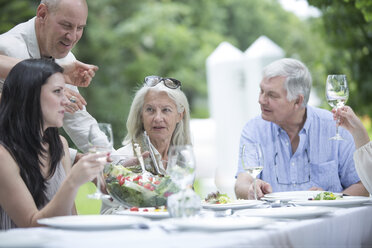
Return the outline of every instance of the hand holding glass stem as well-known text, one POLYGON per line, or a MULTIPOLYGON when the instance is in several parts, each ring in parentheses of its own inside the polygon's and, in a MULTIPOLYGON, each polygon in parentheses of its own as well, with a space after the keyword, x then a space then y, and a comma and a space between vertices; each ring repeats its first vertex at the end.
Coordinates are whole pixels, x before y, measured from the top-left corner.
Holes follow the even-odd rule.
MULTIPOLYGON (((344 106, 348 99, 349 93, 346 76, 344 75, 328 75, 326 83, 326 96, 328 104, 333 108, 337 109, 344 106)), ((338 126, 339 119, 337 119, 336 130, 336 135, 330 138, 330 139, 335 140, 345 140, 339 134, 338 130, 339 124, 338 126)))
POLYGON ((241 152, 241 161, 243 169, 249 173, 253 178, 254 188, 254 195, 256 201, 257 199, 257 191, 256 178, 258 175, 263 169, 264 161, 262 149, 260 144, 258 143, 245 143, 247 144, 243 144, 241 152))
MULTIPOLYGON (((104 153, 108 154, 112 151, 113 143, 113 136, 112 131, 111 124, 105 123, 97 123, 90 126, 88 139, 89 145, 89 153, 104 153)), ((97 183, 96 192, 92 194, 88 195, 88 198, 95 199, 99 199, 108 198, 111 196, 101 193, 101 186, 102 170, 97 177, 97 183)), ((98 159, 103 159, 107 162, 107 157, 103 157, 98 159)))

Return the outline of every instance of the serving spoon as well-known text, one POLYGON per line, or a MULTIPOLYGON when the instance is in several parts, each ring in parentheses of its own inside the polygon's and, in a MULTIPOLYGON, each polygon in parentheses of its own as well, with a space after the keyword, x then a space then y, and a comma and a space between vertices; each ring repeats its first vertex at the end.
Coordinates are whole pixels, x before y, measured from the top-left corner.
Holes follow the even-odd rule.
POLYGON ((148 172, 145 168, 144 161, 141 152, 141 148, 138 143, 135 143, 134 146, 134 150, 136 154, 138 160, 140 164, 142 171, 142 179, 146 181, 150 181, 150 179, 149 178, 153 176, 152 174, 148 172))

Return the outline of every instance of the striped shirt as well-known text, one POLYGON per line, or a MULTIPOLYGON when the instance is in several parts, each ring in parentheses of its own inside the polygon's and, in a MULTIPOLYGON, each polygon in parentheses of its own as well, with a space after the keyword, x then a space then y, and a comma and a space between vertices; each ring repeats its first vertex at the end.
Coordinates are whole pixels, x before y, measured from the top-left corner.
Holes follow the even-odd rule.
MULTIPOLYGON (((242 148, 245 143, 260 143, 263 149, 264 161, 264 167, 258 178, 270 183, 274 192, 303 190, 307 190, 312 187, 320 187, 327 191, 340 192, 351 185, 360 181, 355 168, 353 158, 353 153, 355 149, 354 143, 351 134, 343 128, 339 128, 340 135, 346 140, 339 141, 328 139, 336 134, 336 125, 331 112, 321 109, 307 106, 307 118, 303 127, 299 133, 300 142, 297 149, 293 155, 290 140, 288 134, 281 127, 274 123, 263 120, 261 116, 256 117, 248 122, 243 129, 240 141, 240 154, 242 148)), ((244 171, 239 155, 238 171, 236 175, 244 171)))

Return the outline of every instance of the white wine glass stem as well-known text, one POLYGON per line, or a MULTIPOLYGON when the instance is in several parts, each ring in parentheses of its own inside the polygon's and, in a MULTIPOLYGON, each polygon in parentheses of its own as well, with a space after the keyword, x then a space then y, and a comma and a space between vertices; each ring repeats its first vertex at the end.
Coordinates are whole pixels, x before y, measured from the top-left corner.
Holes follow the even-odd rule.
MULTIPOLYGON (((336 110, 341 107, 347 102, 349 95, 349 89, 347 84, 347 80, 345 75, 329 75, 327 76, 326 85, 326 98, 329 104, 332 108, 336 108, 336 110)), ((336 135, 330 138, 330 140, 344 140, 339 133, 339 119, 337 119, 336 122, 336 135)))
MULTIPOLYGON (((89 146, 89 152, 92 153, 108 154, 112 150, 113 142, 113 137, 111 124, 107 123, 93 123, 90 127, 88 138, 89 146)), ((88 195, 88 198, 93 199, 98 199, 109 198, 108 195, 102 193, 101 188, 101 181, 103 178, 103 173, 102 171, 97 174, 96 181, 96 192, 92 194, 88 195)), ((103 156, 97 159, 98 162, 103 163, 107 162, 107 156, 103 156)))
MULTIPOLYGON (((257 192, 257 177, 261 172, 263 169, 264 162, 263 158, 263 154, 261 146, 259 143, 247 143, 242 145, 241 154, 240 153, 241 159, 241 161, 243 169, 253 178, 253 189, 254 199, 256 200, 258 199, 257 192)), ((248 194, 251 195, 251 193, 248 194)))

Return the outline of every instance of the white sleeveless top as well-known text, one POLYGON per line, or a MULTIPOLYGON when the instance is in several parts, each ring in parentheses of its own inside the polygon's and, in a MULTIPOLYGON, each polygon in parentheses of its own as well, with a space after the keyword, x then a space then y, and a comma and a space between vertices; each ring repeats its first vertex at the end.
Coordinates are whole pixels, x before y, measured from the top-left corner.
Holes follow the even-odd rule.
MULTIPOLYGON (((61 162, 57 165, 54 175, 48 180, 47 179, 46 188, 46 192, 47 202, 46 204, 51 200, 58 190, 66 176, 65 171, 61 162)), ((6 230, 11 228, 15 228, 17 227, 15 224, 7 214, 2 208, 0 205, 0 230, 6 230)), ((43 205, 41 208, 44 207, 43 205)))

